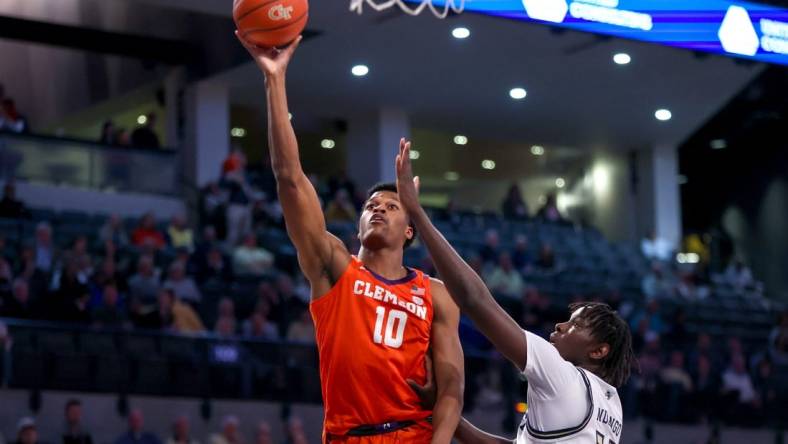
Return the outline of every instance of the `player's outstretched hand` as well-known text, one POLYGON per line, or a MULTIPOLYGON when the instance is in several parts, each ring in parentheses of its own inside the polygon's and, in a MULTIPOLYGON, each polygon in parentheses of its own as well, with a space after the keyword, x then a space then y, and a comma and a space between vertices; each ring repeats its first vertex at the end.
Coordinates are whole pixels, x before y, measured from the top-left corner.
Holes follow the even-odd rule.
POLYGON ((435 384, 433 372, 433 363, 430 353, 428 352, 425 357, 426 381, 424 385, 420 385, 412 379, 407 379, 406 381, 411 388, 416 392, 421 402, 422 407, 426 410, 433 410, 437 397, 437 387, 435 384))
POLYGON ((403 138, 400 141, 399 152, 396 159, 396 167, 397 187, 400 201, 407 211, 418 207, 419 203, 418 195, 420 182, 418 177, 413 177, 412 165, 410 157, 411 142, 403 138))
POLYGON ((302 36, 297 37, 293 42, 283 49, 271 48, 261 48, 245 39, 240 34, 236 29, 235 34, 241 43, 247 50, 255 61, 261 71, 268 77, 272 77, 281 76, 285 74, 288 65, 295 51, 302 40, 302 36))

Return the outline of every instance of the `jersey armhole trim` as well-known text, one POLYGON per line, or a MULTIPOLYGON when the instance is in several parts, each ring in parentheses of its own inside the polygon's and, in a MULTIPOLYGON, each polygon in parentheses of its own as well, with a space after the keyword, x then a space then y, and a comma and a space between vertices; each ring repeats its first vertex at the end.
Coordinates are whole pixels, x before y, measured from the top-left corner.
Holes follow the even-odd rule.
POLYGON ((592 390, 589 379, 581 369, 576 368, 581 375, 585 384, 587 393, 587 398, 589 404, 586 415, 582 423, 577 426, 553 431, 540 431, 532 427, 528 419, 527 412, 525 420, 527 431, 529 435, 535 438, 543 440, 551 440, 565 438, 577 433, 578 433, 584 429, 592 418, 594 407, 592 390))

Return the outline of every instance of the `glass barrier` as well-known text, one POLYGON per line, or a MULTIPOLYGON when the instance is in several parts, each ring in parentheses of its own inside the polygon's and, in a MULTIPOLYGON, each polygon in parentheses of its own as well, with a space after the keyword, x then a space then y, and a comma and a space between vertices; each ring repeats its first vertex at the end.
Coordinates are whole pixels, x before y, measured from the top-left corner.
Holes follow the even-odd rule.
POLYGON ((164 195, 176 195, 178 187, 178 168, 177 155, 174 151, 164 150, 154 150, 109 146, 83 141, 0 132, 0 179, 14 178, 34 183, 57 185, 64 185, 108 191, 135 192, 164 195))

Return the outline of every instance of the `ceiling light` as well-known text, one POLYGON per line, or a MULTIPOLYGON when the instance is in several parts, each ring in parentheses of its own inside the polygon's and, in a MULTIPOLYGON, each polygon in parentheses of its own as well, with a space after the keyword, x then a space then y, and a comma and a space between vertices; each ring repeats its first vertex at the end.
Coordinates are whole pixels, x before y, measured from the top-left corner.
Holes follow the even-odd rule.
POLYGON ((516 100, 520 100, 524 99, 527 95, 527 91, 522 88, 518 87, 510 90, 510 97, 516 100))
POLYGON ((614 62, 619 65, 626 65, 630 63, 631 62, 631 58, 629 54, 625 53, 618 53, 613 56, 613 58, 614 62))
POLYGON ((454 29, 453 28, 452 34, 454 38, 459 39, 465 39, 469 37, 471 33, 469 29, 464 27, 458 27, 454 29))
POLYGON ((534 155, 539 156, 543 155, 545 151, 543 147, 538 145, 535 145, 531 147, 531 153, 534 155))
POLYGON ((140 125, 143 125, 147 123, 147 116, 143 115, 139 115, 137 119, 137 123, 140 125))
POLYGON ((352 74, 357 77, 361 77, 366 76, 369 72, 369 67, 365 65, 355 65, 351 70, 352 74))
POLYGON ((467 145, 468 141, 468 139, 466 136, 460 135, 456 135, 453 140, 456 145, 467 145))
POLYGON ((496 162, 492 160, 486 159, 482 161, 481 165, 483 169, 490 170, 494 170, 496 167, 496 162))
POLYGON ((325 149, 332 149, 334 148, 336 144, 334 140, 330 139, 323 139, 321 142, 321 147, 325 149))
POLYGON ((418 160, 420 157, 420 152, 416 150, 410 150, 410 154, 409 156, 411 160, 418 160))
POLYGON ((453 171, 449 171, 444 174, 444 178, 448 181, 458 181, 460 177, 459 173, 453 171))
POLYGON ((710 145, 712 149, 723 149, 727 148, 727 141, 724 139, 715 139, 710 142, 710 145))
POLYGON ((658 120, 663 121, 667 121, 671 119, 672 117, 672 112, 666 109, 660 109, 655 112, 655 116, 658 120))
POLYGON ((564 179, 560 177, 556 179, 555 183, 557 188, 564 188, 566 184, 565 179, 564 179))
POLYGON ((231 135, 232 137, 241 138, 245 137, 247 131, 243 128, 237 127, 235 127, 231 129, 231 135))

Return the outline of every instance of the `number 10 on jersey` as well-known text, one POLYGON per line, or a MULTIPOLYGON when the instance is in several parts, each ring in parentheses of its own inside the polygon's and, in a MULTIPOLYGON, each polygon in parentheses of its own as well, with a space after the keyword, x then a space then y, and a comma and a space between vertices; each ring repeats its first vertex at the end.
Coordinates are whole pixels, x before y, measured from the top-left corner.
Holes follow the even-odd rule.
POLYGON ((384 344, 389 347, 394 348, 400 348, 403 342, 405 326, 407 322, 407 313, 403 311, 393 309, 388 311, 388 316, 386 316, 386 308, 379 305, 376 309, 376 321, 374 331, 373 341, 377 344, 384 344), (385 333, 384 330, 384 321, 385 323, 385 333))

